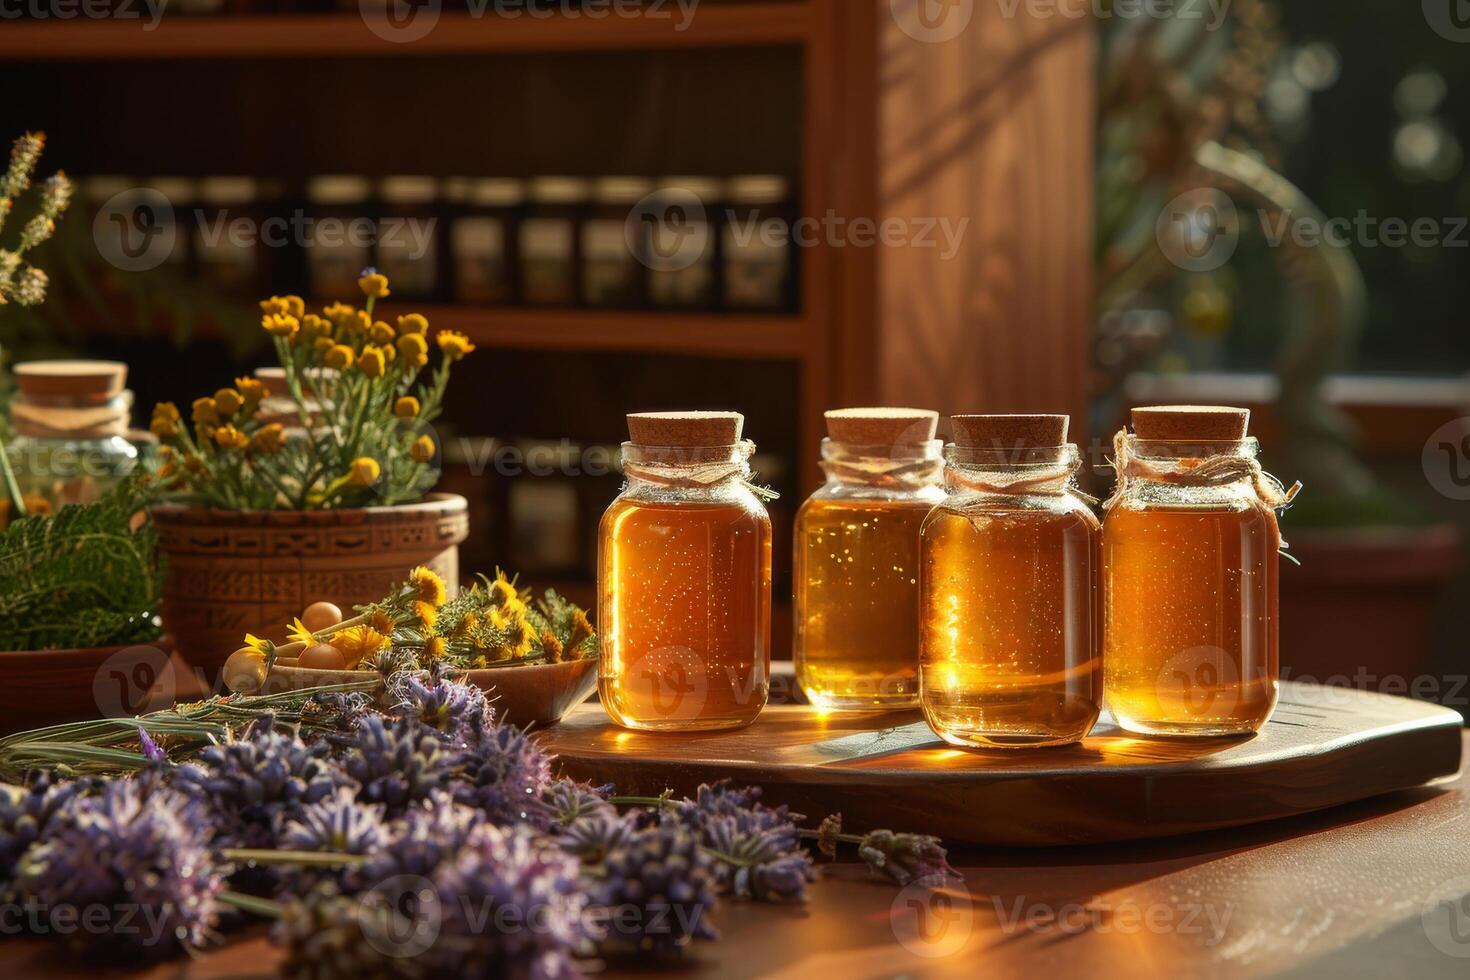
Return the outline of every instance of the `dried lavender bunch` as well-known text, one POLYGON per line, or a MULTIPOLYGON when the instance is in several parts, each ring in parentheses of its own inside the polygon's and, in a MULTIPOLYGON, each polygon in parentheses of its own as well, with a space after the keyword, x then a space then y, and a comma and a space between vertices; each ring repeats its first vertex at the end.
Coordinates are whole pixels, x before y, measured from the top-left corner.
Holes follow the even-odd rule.
POLYGON ((604 849, 586 864, 596 915, 603 925, 602 949, 611 952, 627 949, 662 956, 678 954, 694 941, 719 938, 710 916, 717 903, 715 862, 700 845, 698 836, 674 820, 634 832, 628 820, 609 820, 601 816, 581 818, 563 837, 564 845, 585 845, 596 837, 582 832, 597 825, 606 832, 597 844, 604 849))
POLYGON ((640 820, 637 814, 622 815, 610 808, 583 814, 560 829, 556 838, 562 848, 589 866, 599 865, 611 852, 627 844, 640 833, 640 820))
POLYGON ((544 793, 544 800, 557 824, 567 826, 584 817, 600 814, 617 814, 617 809, 607 801, 614 789, 612 783, 598 787, 568 779, 556 779, 544 793))
POLYGON ((328 746, 318 739, 307 745, 296 735, 275 731, 273 713, 266 712, 253 721, 238 740, 204 749, 197 763, 180 766, 173 776, 173 786, 204 803, 206 825, 216 828, 216 844, 221 847, 274 848, 290 820, 299 819, 304 807, 317 803, 348 782, 346 775, 328 760, 328 746))
POLYGON ((54 831, 57 815, 68 812, 71 801, 91 788, 91 781, 80 780, 58 783, 48 774, 38 773, 24 786, 0 784, 0 900, 8 904, 13 898, 12 889, 17 861, 31 845, 54 831))
POLYGON ((279 969, 281 976, 298 980, 352 980, 400 977, 415 980, 424 974, 413 958, 396 956, 386 944, 366 938, 392 935, 399 923, 394 921, 394 911, 380 905, 366 905, 355 898, 338 894, 327 885, 302 897, 288 902, 271 933, 273 941, 287 950, 279 969))
POLYGON ((524 977, 534 980, 554 980, 580 976, 574 956, 596 940, 596 932, 585 914, 588 898, 583 887, 578 862, 528 827, 518 826, 503 830, 486 823, 475 830, 457 858, 443 865, 432 879, 443 921, 439 938, 423 958, 434 975, 487 978, 524 977))
POLYGON ((676 819, 699 834, 703 846, 719 860, 715 872, 721 889, 738 897, 777 902, 806 901, 806 883, 816 878, 812 859, 801 846, 799 825, 806 817, 790 812, 786 806, 772 808, 760 803, 761 789, 752 786, 736 790, 728 779, 712 785, 700 785, 693 800, 684 800, 672 811, 676 819))
POLYGON ((543 798, 552 784, 550 757, 522 730, 510 725, 496 725, 488 730, 478 746, 472 747, 465 755, 465 779, 455 787, 456 796, 461 802, 481 809, 492 822, 503 825, 524 822, 541 829, 549 827, 555 817, 543 798))
MULTIPOLYGON (((358 803, 353 787, 341 787, 334 794, 304 808, 300 814, 288 824, 279 842, 282 850, 367 856, 380 852, 391 840, 391 832, 380 805, 358 803)), ((282 870, 282 882, 286 889, 295 893, 304 893, 322 880, 336 880, 342 870, 312 866, 287 867, 282 870)))
POLYGON ((448 788, 455 777, 458 756, 442 743, 436 732, 409 718, 388 721, 376 716, 369 716, 360 723, 355 739, 342 761, 344 771, 358 786, 358 798, 361 802, 382 804, 390 817, 400 816, 412 805, 429 799, 435 790, 448 788))
POLYGON ((399 674, 392 680, 389 689, 394 701, 393 714, 398 717, 408 718, 437 733, 446 744, 459 749, 478 747, 485 739, 494 719, 494 714, 486 695, 480 688, 454 681, 437 668, 427 680, 413 674, 399 674))
POLYGON ((99 923, 79 930, 73 935, 91 947, 120 945, 145 954, 162 955, 202 946, 216 920, 216 900, 224 882, 210 855, 208 825, 199 802, 161 785, 157 780, 123 779, 110 782, 97 795, 72 797, 45 836, 22 855, 17 870, 17 889, 52 916, 69 907, 75 921, 99 923))
POLYGON ((925 835, 878 830, 864 836, 859 846, 859 854, 875 874, 879 874, 902 887, 914 882, 946 877, 955 878, 962 877, 947 861, 947 853, 939 838, 925 835))
POLYGON ((443 863, 457 853, 470 839, 477 827, 484 823, 484 815, 475 809, 456 803, 446 791, 436 790, 427 799, 410 806, 403 816, 388 825, 388 845, 369 855, 368 861, 347 874, 343 887, 352 892, 366 891, 381 882, 397 877, 429 877, 443 863))

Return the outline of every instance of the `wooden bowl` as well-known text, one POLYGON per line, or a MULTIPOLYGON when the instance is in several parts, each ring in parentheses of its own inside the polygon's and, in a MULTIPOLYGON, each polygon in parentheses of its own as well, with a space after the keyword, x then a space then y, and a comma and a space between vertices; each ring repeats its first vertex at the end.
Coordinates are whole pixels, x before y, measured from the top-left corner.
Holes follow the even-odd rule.
MULTIPOLYGON (((588 698, 597 684, 597 660, 593 658, 558 663, 471 670, 462 672, 463 680, 486 691, 495 707, 498 719, 522 726, 555 724, 573 707, 588 698)), ((277 665, 267 677, 261 693, 268 693, 359 681, 368 674, 361 671, 314 670, 291 666, 277 665)))
POLYGON ((127 717, 169 707, 184 687, 192 691, 186 669, 173 654, 173 642, 166 636, 153 643, 98 648, 0 652, 0 735, 63 723, 109 717, 127 717))

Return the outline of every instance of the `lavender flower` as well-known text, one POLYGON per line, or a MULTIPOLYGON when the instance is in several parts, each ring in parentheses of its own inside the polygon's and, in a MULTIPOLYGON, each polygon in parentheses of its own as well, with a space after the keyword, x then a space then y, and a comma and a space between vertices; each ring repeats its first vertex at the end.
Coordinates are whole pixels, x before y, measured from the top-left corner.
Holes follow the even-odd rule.
POLYGON ((216 827, 216 844, 222 847, 273 848, 289 821, 300 817, 303 808, 323 799, 348 782, 341 772, 327 760, 328 746, 320 741, 307 745, 298 736, 274 731, 274 716, 266 713, 255 720, 237 741, 205 748, 198 764, 182 765, 175 773, 173 785, 185 794, 200 800, 206 805, 205 825, 216 827))
POLYGON ((612 793, 614 787, 610 784, 598 787, 568 779, 556 779, 543 796, 557 824, 569 825, 584 817, 602 813, 616 814, 616 808, 606 801, 612 793))
POLYGON ((57 784, 47 775, 41 774, 32 778, 26 787, 0 783, 0 898, 9 899, 17 861, 28 847, 54 830, 60 814, 68 814, 70 801, 92 788, 88 780, 78 780, 57 784))
POLYGON ((477 827, 484 822, 483 813, 455 802, 446 791, 433 791, 428 799, 412 805, 403 816, 387 826, 387 844, 370 854, 369 860, 348 876, 347 888, 360 892, 380 882, 397 877, 430 877, 442 863, 451 858, 465 845, 477 827))
POLYGON ((754 786, 735 790, 728 780, 700 786, 693 801, 682 801, 674 818, 700 835, 701 843, 720 860, 715 869, 720 888, 739 897, 768 901, 793 902, 806 900, 805 884, 815 878, 815 868, 808 853, 800 846, 799 823, 806 818, 784 807, 770 808, 758 802, 762 791, 754 786))
POLYGON ((719 938, 710 916, 717 902, 714 862, 700 847, 698 836, 671 820, 659 826, 628 834, 605 854, 592 890, 597 916, 604 924, 604 944, 612 949, 625 948, 661 955, 677 954, 694 941, 719 938))
MULTIPOLYGON (((211 863, 207 827, 198 802, 169 789, 133 779, 111 781, 98 795, 74 797, 68 804, 68 814, 22 856, 17 869, 17 885, 29 900, 55 915, 63 908, 94 922, 100 908, 109 928, 109 938, 157 955, 202 945, 216 919, 215 898, 223 887, 222 877, 211 863)), ((82 933, 90 944, 100 939, 91 927, 82 933)))
POLYGON ((579 864, 523 825, 504 830, 485 824, 477 828, 457 858, 443 865, 432 879, 443 919, 440 938, 423 957, 432 975, 491 978, 522 977, 532 980, 559 980, 580 975, 573 956, 597 937, 584 913, 588 900, 581 883, 579 864))
POLYGON ((392 690, 397 702, 393 710, 395 715, 411 719, 438 733, 446 743, 457 748, 475 747, 481 742, 493 720, 493 712, 483 690, 442 676, 426 682, 411 674, 402 674, 394 678, 392 690))
POLYGON ((145 759, 154 764, 167 763, 167 755, 162 749, 141 725, 138 730, 139 734, 140 751, 145 759))
POLYGON ((467 752, 465 759, 466 781, 456 786, 456 798, 485 812, 488 819, 500 826, 524 821, 543 830, 551 824, 553 815, 543 798, 551 783, 551 760, 524 731, 509 725, 496 725, 487 731, 481 743, 467 752))
POLYGON ((557 837, 558 844, 567 852, 576 856, 585 864, 598 864, 612 851, 627 844, 640 833, 637 814, 621 815, 611 806, 604 810, 600 810, 580 816, 562 829, 557 837))
POLYGON ((359 785, 358 799, 364 802, 382 804, 389 816, 399 816, 414 803, 429 799, 434 790, 447 787, 454 776, 457 759, 430 729, 425 728, 412 719, 401 719, 391 724, 376 716, 369 716, 360 723, 355 741, 343 759, 344 770, 359 785))
MULTIPOLYGON (((290 822, 281 836, 279 846, 282 850, 360 855, 378 853, 389 840, 389 829, 380 806, 356 802, 353 788, 341 787, 335 794, 304 808, 299 816, 290 822)), ((344 874, 350 873, 347 869, 312 866, 287 866, 279 870, 282 882, 289 891, 298 894, 304 893, 322 881, 335 881, 344 874)))
POLYGON ((381 942, 365 941, 368 936, 378 937, 391 935, 395 924, 390 921, 394 911, 380 906, 368 906, 351 897, 341 896, 327 886, 285 904, 283 914, 272 930, 272 940, 286 949, 286 956, 278 968, 281 976, 298 980, 356 980, 363 977, 416 979, 422 974, 413 958, 394 956, 392 948, 381 942))
POLYGON ((940 839, 933 836, 878 830, 865 835, 859 849, 859 854, 873 872, 884 876, 900 886, 933 878, 960 877, 959 873, 948 863, 946 851, 940 839))

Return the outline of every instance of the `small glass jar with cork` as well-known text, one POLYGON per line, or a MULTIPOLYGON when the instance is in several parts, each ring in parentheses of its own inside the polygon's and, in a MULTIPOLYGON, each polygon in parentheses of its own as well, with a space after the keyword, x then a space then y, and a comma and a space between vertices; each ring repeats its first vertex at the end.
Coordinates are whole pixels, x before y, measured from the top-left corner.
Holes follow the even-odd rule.
POLYGON ((375 269, 390 279, 395 297, 401 300, 427 301, 435 298, 439 288, 439 273, 436 225, 438 218, 438 181, 434 177, 419 175, 385 176, 378 185, 380 208, 376 234, 375 269))
POLYGON ((1114 441, 1117 488, 1106 505, 1103 527, 1106 691, 1109 711, 1125 731, 1156 736, 1229 736, 1256 732, 1270 716, 1279 695, 1278 606, 1280 536, 1276 512, 1290 502, 1299 488, 1286 489, 1259 467, 1257 442, 1248 436, 1249 411, 1225 406, 1136 407, 1131 414, 1133 432, 1120 431, 1114 441))
POLYGON ((794 536, 794 657, 797 679, 811 703, 822 709, 879 710, 917 707, 919 700, 919 566, 920 528, 933 507, 943 500, 941 442, 935 439, 937 412, 904 408, 853 408, 826 412, 827 437, 820 448, 827 483, 805 502, 797 515, 794 536))
POLYGON ((641 230, 637 223, 637 205, 653 191, 653 180, 635 177, 604 177, 594 181, 592 189, 593 207, 581 230, 581 255, 582 296, 587 306, 601 308, 633 308, 640 304, 643 291, 643 257, 640 246, 641 230))
POLYGON ((503 307, 515 301, 516 281, 512 272, 516 267, 516 222, 525 202, 525 186, 523 181, 505 178, 453 179, 446 181, 446 198, 455 211, 449 222, 449 250, 455 300, 461 303, 503 307))
POLYGON ((362 297, 356 284, 362 270, 371 264, 375 230, 371 212, 371 182, 367 177, 358 175, 323 175, 310 179, 307 188, 308 205, 313 222, 311 246, 307 251, 307 270, 311 295, 322 301, 356 301, 362 297))
POLYGON ((760 495, 749 485, 752 442, 742 439, 743 415, 731 412, 634 413, 627 417, 630 439, 623 447, 624 490, 605 512, 599 527, 598 618, 602 649, 599 664, 599 689, 603 706, 615 723, 630 729, 660 732, 693 732, 740 728, 756 720, 769 694, 771 607, 771 523, 760 495))
POLYGON ((18 390, 10 405, 11 440, 5 449, 28 514, 51 512, 66 504, 94 502, 132 471, 139 458, 138 448, 128 437, 132 393, 125 388, 127 367, 119 362, 62 360, 16 364, 14 371, 18 390))
POLYGON ((1065 744, 1083 739, 1097 722, 1102 698, 1099 522, 1089 503, 1072 489, 1081 456, 1067 441, 1066 415, 975 415, 952 417, 954 443, 945 448, 947 497, 923 523, 921 550, 921 705, 930 727, 951 745, 976 748, 1012 748, 1065 744))

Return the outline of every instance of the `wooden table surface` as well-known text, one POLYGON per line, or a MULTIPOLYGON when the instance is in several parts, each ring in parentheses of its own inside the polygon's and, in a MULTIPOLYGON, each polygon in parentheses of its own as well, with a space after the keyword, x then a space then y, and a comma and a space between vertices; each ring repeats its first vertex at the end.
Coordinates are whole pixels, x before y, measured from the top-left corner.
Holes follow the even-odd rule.
MULTIPOLYGON (((1425 978, 1470 976, 1470 778, 1463 772, 1452 781, 1300 817, 1163 841, 1045 850, 967 850, 954 856, 966 875, 962 890, 938 895, 873 882, 856 866, 829 866, 805 907, 723 903, 716 918, 724 938, 701 946, 688 964, 659 974, 693 978, 839 978, 850 980, 906 976, 1007 978, 1128 977, 1327 977, 1333 980, 1390 976, 1425 978)), ((199 959, 162 965, 140 974, 76 964, 62 958, 56 946, 36 940, 5 940, 0 952, 11 976, 236 978, 269 976, 280 956, 257 931, 199 959)), ((609 978, 649 975, 635 964, 610 968, 609 978)))

